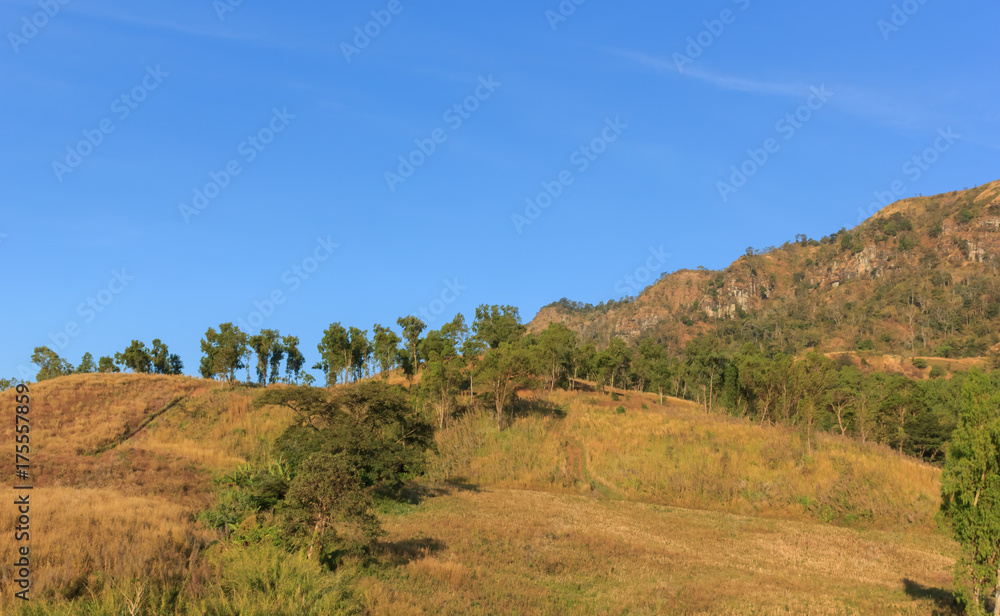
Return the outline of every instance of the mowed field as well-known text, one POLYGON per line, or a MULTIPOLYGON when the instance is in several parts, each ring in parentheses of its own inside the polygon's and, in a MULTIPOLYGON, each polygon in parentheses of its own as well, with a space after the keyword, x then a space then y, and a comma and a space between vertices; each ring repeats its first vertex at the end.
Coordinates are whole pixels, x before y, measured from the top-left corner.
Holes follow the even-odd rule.
MULTIPOLYGON (((127 614, 138 595, 140 614, 952 614, 950 591, 955 547, 935 526, 939 471, 882 448, 707 415, 694 404, 623 392, 620 402, 593 391, 525 395, 515 421, 501 434, 489 416, 475 412, 455 420, 440 434, 428 475, 414 488, 417 504, 384 504, 385 552, 378 564, 347 562, 334 574, 296 557, 284 557, 268 545, 234 546, 202 528, 194 516, 213 502, 214 478, 245 461, 265 463, 273 440, 292 418, 277 408, 252 409, 253 390, 228 390, 207 380, 129 375, 87 375, 46 382, 33 388, 37 477, 33 509, 33 605, 14 603, 11 568, 0 570, 0 614, 127 614), (176 593, 139 591, 151 583, 176 593)), ((0 508, 0 536, 12 536, 13 508, 0 508)), ((0 542, 0 560, 13 558, 11 542, 0 542)))

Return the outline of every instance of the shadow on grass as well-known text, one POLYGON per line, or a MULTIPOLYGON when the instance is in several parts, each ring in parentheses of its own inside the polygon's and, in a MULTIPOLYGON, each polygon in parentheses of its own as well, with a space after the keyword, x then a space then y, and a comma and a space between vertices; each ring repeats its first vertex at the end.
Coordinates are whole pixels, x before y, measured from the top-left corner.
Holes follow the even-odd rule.
POLYGON ((540 396, 536 397, 519 398, 513 405, 513 416, 518 417, 536 416, 549 417, 557 419, 564 419, 567 415, 567 410, 540 396))
POLYGON ((446 545, 438 539, 426 537, 417 537, 394 542, 388 542, 381 544, 383 555, 383 563, 393 566, 399 566, 437 553, 445 549, 446 545))
POLYGON ((906 594, 915 599, 931 599, 935 604, 936 608, 934 612, 934 616, 944 616, 959 615, 964 613, 956 601, 952 592, 943 589, 925 586, 919 583, 909 579, 903 579, 906 594))

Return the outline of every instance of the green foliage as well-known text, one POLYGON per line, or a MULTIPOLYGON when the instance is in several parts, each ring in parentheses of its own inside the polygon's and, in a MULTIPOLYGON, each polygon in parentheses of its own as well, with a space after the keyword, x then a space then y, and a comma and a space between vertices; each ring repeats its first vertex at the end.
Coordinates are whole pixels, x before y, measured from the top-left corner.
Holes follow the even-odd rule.
POLYGON ((221 323, 218 333, 213 327, 208 329, 201 343, 201 348, 203 356, 200 366, 200 373, 205 378, 212 378, 216 376, 225 377, 231 384, 236 381, 235 371, 246 366, 244 359, 248 352, 248 336, 232 323, 221 323))
POLYGON ((397 364, 397 351, 402 339, 394 332, 390 329, 376 323, 374 327, 373 354, 377 366, 383 378, 387 380, 389 377, 389 371, 397 364))
POLYGON ((130 370, 135 373, 146 374, 152 372, 153 366, 153 358, 143 342, 137 340, 133 340, 130 345, 121 353, 115 353, 115 363, 125 369, 130 370))
POLYGON ((351 345, 348 331, 338 322, 330 325, 324 332, 323 337, 317 347, 321 360, 313 367, 322 371, 325 377, 327 387, 332 387, 337 381, 339 374, 344 373, 343 380, 346 384, 347 376, 347 371, 351 363, 351 345))
POLYGON ((39 371, 35 379, 39 382, 72 374, 75 369, 71 364, 63 359, 56 353, 47 347, 36 347, 31 358, 32 363, 39 367, 39 371))
POLYGON ((290 383, 298 383, 305 362, 305 358, 298 347, 300 343, 299 338, 294 336, 286 336, 282 338, 282 347, 284 348, 286 356, 286 381, 290 383))
POLYGON ((928 364, 926 360, 922 358, 912 358, 911 362, 913 366, 921 370, 925 369, 928 364))
POLYGON ((99 359, 97 372, 102 373, 116 373, 120 372, 120 368, 117 366, 112 358, 108 356, 103 356, 99 359))
POLYGON ((476 310, 475 319, 472 326, 474 336, 490 349, 497 349, 503 344, 511 344, 519 340, 527 329, 522 325, 518 308, 507 305, 480 305, 476 310))
POLYGON ((403 366, 405 371, 412 381, 412 377, 419 368, 420 364, 419 351, 420 335, 426 328, 426 324, 418 318, 414 316, 408 316, 397 319, 397 323, 402 329, 404 342, 408 352, 407 359, 408 363, 403 366), (409 370, 405 370, 408 364, 409 370))
POLYGON ((94 359, 91 353, 87 352, 83 356, 80 363, 76 369, 76 373, 81 374, 87 374, 97 372, 97 364, 95 364, 94 359))
POLYGON ((947 461, 942 479, 942 514, 949 523, 954 537, 961 547, 961 556, 956 566, 957 594, 971 614, 982 614, 985 594, 997 585, 1000 560, 1000 382, 976 370, 971 373, 963 391, 957 426, 948 449, 947 461))

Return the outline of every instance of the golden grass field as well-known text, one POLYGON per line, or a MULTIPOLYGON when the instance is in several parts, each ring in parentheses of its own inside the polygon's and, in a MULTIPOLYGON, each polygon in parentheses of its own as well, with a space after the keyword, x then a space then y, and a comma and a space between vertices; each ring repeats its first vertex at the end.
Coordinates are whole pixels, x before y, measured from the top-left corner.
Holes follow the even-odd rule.
MULTIPOLYGON (((934 527, 940 471, 884 449, 823 435, 806 445, 802 434, 706 414, 694 404, 631 393, 618 402, 593 391, 524 395, 522 414, 500 435, 489 416, 471 412, 438 434, 439 450, 416 491, 425 495, 420 504, 385 507, 386 553, 381 566, 348 562, 336 574, 265 544, 247 547, 220 542, 193 517, 214 502, 214 477, 245 461, 267 462, 271 443, 291 419, 289 412, 271 407, 252 411, 254 391, 191 378, 135 375, 81 375, 32 386, 36 478, 32 512, 33 600, 30 606, 13 603, 11 567, 0 568, 0 614, 385 614, 949 614, 954 545, 934 527), (152 588, 174 588, 176 596, 152 588)), ((0 536, 12 537, 13 508, 0 506, 0 536)), ((0 561, 12 562, 12 542, 0 542, 0 561)))

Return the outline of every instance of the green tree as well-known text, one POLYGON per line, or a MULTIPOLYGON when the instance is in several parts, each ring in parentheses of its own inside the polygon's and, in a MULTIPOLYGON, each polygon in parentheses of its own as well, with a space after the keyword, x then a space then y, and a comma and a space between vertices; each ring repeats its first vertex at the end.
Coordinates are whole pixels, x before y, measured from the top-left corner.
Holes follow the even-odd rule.
POLYGON ((217 375, 225 377, 230 384, 236 383, 236 371, 248 365, 244 361, 249 349, 247 333, 241 331, 238 326, 228 322, 220 325, 218 333, 212 327, 207 331, 205 337, 201 342, 201 348, 204 355, 201 363, 200 372, 206 378, 211 378, 217 375))
POLYGON ((372 350, 376 365, 384 380, 388 380, 389 376, 389 371, 397 364, 397 353, 399 345, 402 340, 397 334, 390 329, 376 323, 373 328, 374 334, 373 348, 372 350))
POLYGON ((408 316, 397 319, 397 324, 402 328, 403 336, 403 340, 409 353, 409 360, 412 371, 408 373, 412 384, 412 378, 419 370, 419 351, 420 335, 426 328, 426 324, 415 316, 408 316))
POLYGON ((280 334, 277 330, 265 329, 258 334, 249 337, 248 342, 249 346, 256 355, 257 360, 256 364, 257 382, 261 385, 266 385, 268 381, 268 369, 272 359, 273 354, 280 342, 280 334))
POLYGON ((422 378, 421 389, 429 403, 434 407, 437 413, 439 427, 444 428, 446 421, 452 414, 460 384, 463 379, 464 359, 458 353, 456 345, 462 338, 457 334, 459 327, 465 323, 460 314, 453 322, 445 325, 441 331, 430 331, 421 343, 421 355, 427 359, 426 367, 422 378))
POLYGON ((278 382, 280 373, 280 365, 285 356, 286 350, 283 344, 283 338, 277 337, 272 346, 269 361, 271 372, 268 381, 269 384, 274 384, 278 382))
POLYGON ((98 366, 98 373, 116 373, 120 372, 120 368, 115 364, 113 358, 108 356, 103 356, 99 359, 98 366))
POLYGON ((526 331, 526 327, 522 325, 518 308, 507 305, 497 305, 489 306, 484 304, 477 307, 472 329, 475 336, 482 342, 491 349, 497 349, 503 343, 513 343, 520 339, 526 331))
POLYGON ((133 340, 129 346, 123 352, 115 354, 115 363, 122 367, 130 370, 135 373, 143 374, 147 374, 151 372, 153 368, 153 358, 146 347, 141 341, 133 340))
POLYGON ((983 605, 986 593, 993 588, 997 589, 995 614, 1000 614, 1000 500, 1000 383, 977 370, 970 374, 963 390, 958 425, 953 434, 942 479, 942 514, 950 524, 953 535, 962 550, 956 566, 957 597, 966 605, 967 612, 974 615, 984 614, 983 605))
POLYGON ((326 386, 331 387, 336 384, 338 376, 343 370, 344 374, 344 380, 346 384, 346 371, 350 365, 351 349, 348 331, 338 322, 330 325, 324 332, 323 338, 317 346, 321 359, 313 368, 322 370, 326 379, 326 386))
POLYGON ((76 369, 76 373, 82 374, 93 373, 97 371, 97 367, 95 363, 92 354, 87 351, 83 356, 79 365, 76 369))
POLYGON ((56 353, 47 347, 43 346, 34 349, 31 359, 32 363, 39 367, 39 371, 36 377, 38 382, 72 374, 75 368, 68 362, 63 359, 56 353))
POLYGON ((294 336, 285 336, 282 340, 282 345, 287 356, 286 361, 286 378, 288 382, 298 383, 303 367, 305 363, 305 359, 298 347, 300 343, 299 338, 294 336))
POLYGON ((614 337, 607 348, 600 353, 597 360, 599 373, 601 377, 602 383, 607 383, 611 389, 615 388, 616 382, 624 387, 623 379, 631 365, 632 357, 632 352, 620 338, 614 337))
POLYGON ((488 393, 492 399, 498 431, 502 431, 508 420, 508 411, 516 396, 518 390, 529 386, 532 374, 530 369, 531 358, 528 352, 519 342, 510 343, 504 342, 498 347, 488 351, 477 367, 477 373, 481 381, 485 383, 488 393))
POLYGON ((372 354, 372 345, 368 338, 368 334, 367 330, 361 330, 355 327, 350 327, 349 331, 350 351, 350 372, 352 377, 355 382, 359 381, 366 376, 370 359, 372 354))
POLYGON ((548 377, 550 392, 560 382, 567 373, 572 363, 572 356, 577 344, 577 334, 561 323, 553 322, 538 336, 538 343, 535 348, 539 363, 544 369, 548 377))

